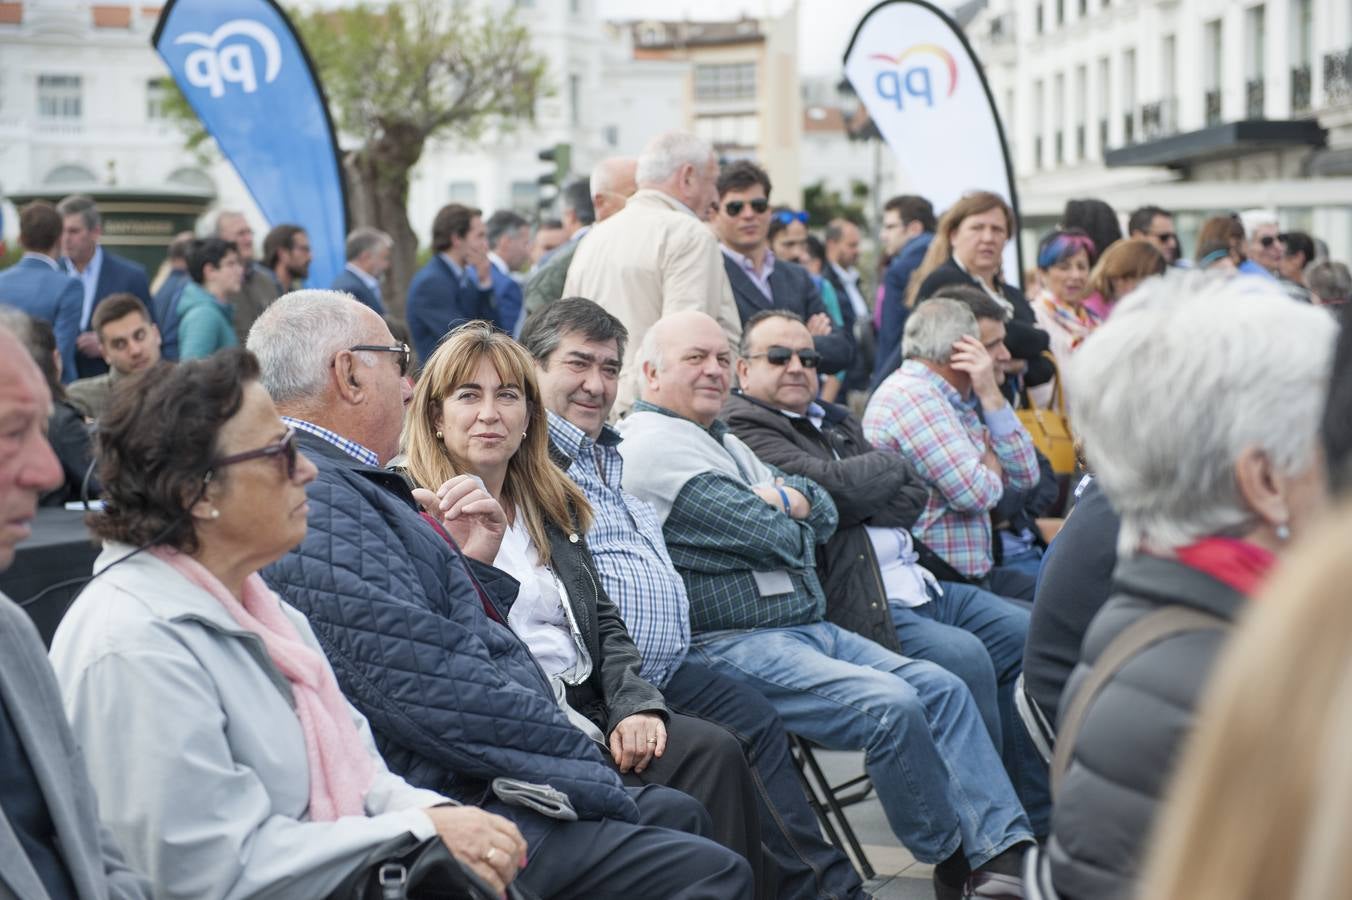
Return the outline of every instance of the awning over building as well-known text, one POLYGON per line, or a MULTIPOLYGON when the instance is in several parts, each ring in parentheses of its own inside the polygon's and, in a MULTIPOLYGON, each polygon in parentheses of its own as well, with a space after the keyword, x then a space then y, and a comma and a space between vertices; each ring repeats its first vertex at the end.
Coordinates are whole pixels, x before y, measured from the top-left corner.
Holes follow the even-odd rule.
POLYGON ((1312 120, 1247 120, 1221 124, 1182 134, 1176 134, 1107 151, 1104 156, 1106 167, 1138 166, 1162 166, 1179 168, 1203 162, 1268 150, 1301 147, 1324 147, 1327 132, 1312 120))

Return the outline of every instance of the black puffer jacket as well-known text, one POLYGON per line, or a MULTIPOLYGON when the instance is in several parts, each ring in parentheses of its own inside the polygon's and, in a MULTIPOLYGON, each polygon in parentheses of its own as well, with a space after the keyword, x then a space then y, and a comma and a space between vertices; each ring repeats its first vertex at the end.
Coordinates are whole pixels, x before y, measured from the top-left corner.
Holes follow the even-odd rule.
POLYGON ((825 414, 820 431, 808 420, 789 416, 736 390, 726 403, 721 415, 733 432, 751 448, 761 460, 784 471, 812 479, 831 495, 841 517, 836 531, 818 554, 818 573, 827 597, 827 620, 901 653, 879 573, 879 565, 864 525, 907 528, 913 524, 925 507, 929 492, 905 460, 895 454, 870 447, 859 423, 844 407, 823 403, 825 414))
MULTIPOLYGON (((1178 753, 1192 723, 1195 707, 1229 629, 1217 629, 1186 632, 1154 643, 1131 659, 1102 689, 1088 709, 1054 805, 1048 848, 1054 885, 1061 900, 1126 900, 1133 896, 1144 844, 1178 753)), ((1138 555, 1120 562, 1115 573, 1113 595, 1092 621, 1086 633, 1080 660, 1062 695, 1058 719, 1063 726, 1067 707, 1108 644, 1134 622, 1165 606, 1181 605, 1233 622, 1246 601, 1230 587, 1175 560, 1138 555)))
POLYGON ((570 605, 593 665, 591 676, 583 684, 568 687, 568 702, 572 707, 592 721, 608 736, 620 721, 636 713, 654 713, 667 720, 669 714, 660 690, 639 676, 641 658, 615 603, 606 594, 584 537, 575 531, 566 532, 547 522, 546 527, 550 542, 551 567, 566 589, 570 605))

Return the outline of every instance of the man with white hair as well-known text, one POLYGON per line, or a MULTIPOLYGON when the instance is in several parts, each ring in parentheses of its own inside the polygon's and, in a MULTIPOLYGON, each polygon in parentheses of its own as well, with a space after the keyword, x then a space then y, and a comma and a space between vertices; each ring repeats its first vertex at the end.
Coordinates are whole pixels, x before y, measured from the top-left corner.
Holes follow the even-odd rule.
POLYGON ((624 489, 653 507, 671 560, 684 581, 689 599, 690 659, 764 694, 789 730, 831 749, 866 751, 866 766, 893 831, 917 859, 935 865, 934 884, 938 900, 960 897, 1021 898, 1020 861, 1033 833, 970 691, 958 677, 932 663, 903 657, 824 619, 826 600, 817 574, 815 548, 833 534, 839 516, 829 493, 805 477, 788 475, 764 463, 718 419, 729 392, 733 353, 720 325, 705 313, 688 309, 665 317, 647 331, 637 357, 642 369, 642 398, 619 427, 624 489))
POLYGON ((389 234, 376 228, 364 226, 353 230, 347 237, 345 248, 346 264, 334 279, 330 289, 348 293, 380 315, 384 315, 386 311, 382 296, 380 279, 390 267, 393 241, 389 234))
POLYGON ((740 317, 726 273, 718 240, 705 224, 717 206, 718 161, 709 143, 685 132, 668 131, 653 138, 638 157, 636 175, 638 190, 619 213, 595 228, 573 257, 562 295, 590 298, 620 320, 632 338, 624 362, 615 413, 622 416, 638 397, 639 375, 634 358, 644 335, 660 318, 683 309, 709 313, 722 327, 731 347, 740 337, 740 317))
POLYGON ((1275 278, 1280 274, 1282 252, 1277 215, 1273 211, 1265 209, 1249 209, 1238 214, 1246 236, 1245 251, 1246 259, 1238 266, 1239 272, 1275 278))
POLYGON ((408 781, 503 815, 518 825, 531 850, 518 882, 551 897, 637 896, 719 898, 749 896, 753 876, 744 858, 701 837, 713 828, 706 811, 691 797, 657 785, 628 790, 588 736, 567 719, 528 648, 505 623, 517 583, 492 566, 506 523, 501 507, 476 485, 457 496, 447 515, 467 521, 463 545, 423 516, 404 478, 383 468, 398 451, 405 407, 411 399, 409 346, 396 343, 376 312, 337 292, 310 290, 286 294, 258 318, 247 344, 260 360, 261 380, 319 472, 308 488, 308 531, 301 545, 262 572, 266 581, 309 619, 348 698, 368 718, 384 757, 408 781))
MULTIPOLYGON (((624 208, 628 200, 638 189, 635 179, 637 160, 632 157, 611 157, 602 160, 594 167, 586 184, 594 214, 594 223, 603 222, 624 208)), ((562 297, 566 278, 580 241, 592 229, 589 223, 571 234, 568 242, 545 256, 526 284, 526 310, 528 315, 562 297)))
POLYGON ((935 298, 917 306, 907 318, 901 346, 904 363, 883 382, 868 403, 863 421, 865 435, 871 446, 901 454, 930 489, 929 501, 912 531, 964 577, 1001 596, 1032 600, 1032 579, 1023 573, 994 566, 991 515, 1008 488, 1023 491, 1035 488, 1041 475, 1033 442, 1001 392, 1002 363, 1009 360, 1003 319, 977 318, 967 304, 955 299, 935 298))

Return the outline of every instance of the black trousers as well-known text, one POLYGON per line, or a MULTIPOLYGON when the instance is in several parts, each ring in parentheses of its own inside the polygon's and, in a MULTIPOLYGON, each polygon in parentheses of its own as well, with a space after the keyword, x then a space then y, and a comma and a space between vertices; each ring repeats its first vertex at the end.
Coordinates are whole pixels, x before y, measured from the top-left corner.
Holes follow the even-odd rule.
POLYGON ((778 878, 773 859, 762 849, 759 804, 752 774, 740 743, 730 733, 716 725, 698 718, 673 713, 667 724, 667 742, 663 756, 653 760, 641 775, 631 771, 620 776, 628 786, 663 785, 688 794, 705 807, 713 822, 712 839, 742 856, 751 864, 758 897, 773 898, 778 878))
POLYGON ((753 897, 753 876, 745 859, 707 838, 711 828, 708 814, 697 801, 677 791, 654 785, 631 790, 641 815, 637 824, 608 820, 561 822, 495 802, 485 805, 490 811, 508 815, 529 835, 528 863, 518 876, 518 881, 545 900, 648 900, 730 900, 753 897))

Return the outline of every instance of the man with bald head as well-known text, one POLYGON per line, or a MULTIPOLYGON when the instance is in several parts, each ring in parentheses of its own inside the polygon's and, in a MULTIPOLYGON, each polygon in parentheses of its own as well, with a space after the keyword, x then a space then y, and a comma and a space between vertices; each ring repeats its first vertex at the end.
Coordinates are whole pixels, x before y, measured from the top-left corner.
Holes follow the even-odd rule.
MULTIPOLYGON (((0 817, 7 825, 0 829, 0 896, 39 900, 104 897, 114 900, 138 900, 151 897, 151 885, 126 866, 110 834, 99 823, 94 790, 67 722, 59 690, 39 635, 26 613, 0 593, 0 761, 0 817)), ((0 485, 0 571, 12 565, 17 544, 29 535, 40 495, 62 483, 62 469, 44 435, 53 403, 45 381, 20 339, 0 325, 0 485)))
MULTIPOLYGON (((603 222, 624 208, 628 200, 638 189, 635 179, 637 160, 632 157, 611 157, 602 160, 593 168, 587 183, 595 223, 603 222)), ((574 230, 567 242, 547 255, 526 284, 526 309, 528 315, 561 297, 570 266, 581 240, 593 228, 591 222, 574 230)))
POLYGON ((614 412, 623 415, 638 396, 639 373, 633 357, 646 332, 663 316, 682 310, 698 310, 713 316, 723 328, 731 344, 740 336, 740 317, 725 269, 718 239, 706 225, 717 205, 718 162, 711 145, 691 134, 670 130, 653 138, 637 159, 635 179, 639 189, 618 213, 594 228, 575 254, 561 295, 589 298, 620 320, 630 337, 614 412))
POLYGON ((767 466, 718 418, 730 389, 733 353, 720 325, 705 313, 685 311, 662 318, 646 333, 636 357, 642 371, 641 398, 619 426, 624 488, 655 508, 670 556, 690 595, 691 659, 763 693, 790 730, 830 749, 866 751, 866 766, 893 831, 916 858, 933 865, 937 898, 976 897, 1019 897, 1021 856, 1032 841, 1031 829, 970 691, 961 680, 933 663, 908 659, 824 620, 826 601, 816 568, 815 547, 830 538, 838 524, 837 510, 829 494, 811 480, 767 466))
POLYGON ((254 320, 279 296, 278 284, 270 271, 255 258, 254 233, 245 215, 240 211, 222 210, 216 218, 216 236, 235 246, 244 271, 240 289, 226 296, 226 303, 233 308, 233 325, 239 344, 244 345, 254 320))

